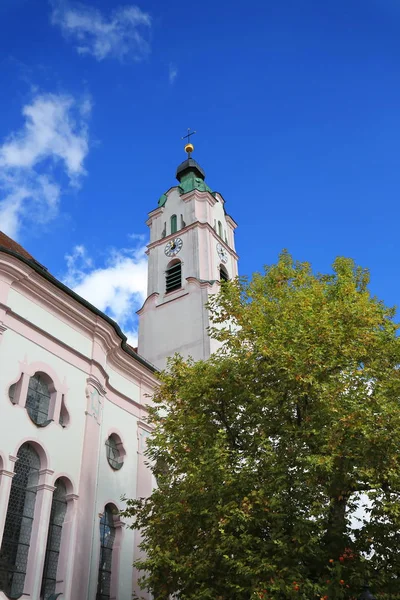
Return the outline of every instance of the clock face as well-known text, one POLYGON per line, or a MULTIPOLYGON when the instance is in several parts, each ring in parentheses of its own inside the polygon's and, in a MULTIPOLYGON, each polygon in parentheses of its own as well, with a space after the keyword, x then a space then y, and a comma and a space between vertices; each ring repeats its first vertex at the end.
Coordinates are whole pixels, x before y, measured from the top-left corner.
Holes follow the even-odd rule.
POLYGON ((181 238, 176 238, 172 240, 171 240, 166 244, 165 249, 164 251, 166 256, 171 257, 172 257, 178 254, 181 249, 183 245, 183 242, 181 238))
POLYGON ((228 254, 224 247, 219 243, 217 243, 217 252, 220 259, 224 264, 226 264, 228 260, 228 254))

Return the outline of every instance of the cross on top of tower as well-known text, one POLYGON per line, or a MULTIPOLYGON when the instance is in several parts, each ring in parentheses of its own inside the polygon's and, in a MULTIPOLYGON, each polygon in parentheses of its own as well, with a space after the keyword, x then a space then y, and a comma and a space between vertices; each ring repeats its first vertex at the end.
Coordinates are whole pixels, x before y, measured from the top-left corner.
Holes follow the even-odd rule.
POLYGON ((193 153, 194 147, 192 143, 191 144, 190 137, 195 134, 196 134, 196 131, 190 131, 190 128, 188 128, 188 132, 187 135, 184 136, 180 139, 187 139, 188 141, 185 146, 185 152, 187 152, 189 158, 190 158, 192 151, 193 153))

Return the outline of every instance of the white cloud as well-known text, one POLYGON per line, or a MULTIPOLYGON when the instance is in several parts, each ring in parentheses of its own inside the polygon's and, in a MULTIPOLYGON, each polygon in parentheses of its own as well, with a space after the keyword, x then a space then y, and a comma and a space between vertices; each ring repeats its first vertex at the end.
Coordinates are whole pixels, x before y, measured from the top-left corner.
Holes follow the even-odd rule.
POLYGON ((10 135, 0 146, 0 229, 12 237, 17 239, 20 228, 25 222, 44 223, 54 218, 57 213, 62 188, 53 180, 53 169, 58 165, 67 176, 70 185, 78 186, 80 177, 85 174, 84 161, 89 149, 87 123, 90 112, 89 100, 85 99, 82 103, 76 102, 71 96, 50 94, 39 94, 21 111, 26 121, 20 130, 10 135))
POLYGON ((59 26, 66 37, 74 41, 78 53, 91 55, 100 61, 106 58, 113 58, 123 61, 128 59, 138 61, 143 59, 150 52, 149 36, 151 25, 151 16, 134 5, 118 7, 108 16, 104 15, 96 8, 76 3, 72 4, 65 0, 50 0, 53 7, 51 18, 52 24, 59 26))
POLYGON ((175 65, 171 63, 169 66, 169 81, 171 85, 173 84, 178 74, 178 70, 176 66, 175 65))
POLYGON ((131 248, 111 249, 107 258, 102 266, 96 266, 83 245, 75 246, 71 254, 66 256, 67 266, 67 272, 63 278, 64 283, 70 287, 77 293, 116 321, 127 336, 129 341, 133 346, 137 346, 137 321, 136 312, 142 305, 147 295, 147 259, 145 253, 146 248, 140 236, 129 236, 133 237, 140 237, 140 245, 131 248))

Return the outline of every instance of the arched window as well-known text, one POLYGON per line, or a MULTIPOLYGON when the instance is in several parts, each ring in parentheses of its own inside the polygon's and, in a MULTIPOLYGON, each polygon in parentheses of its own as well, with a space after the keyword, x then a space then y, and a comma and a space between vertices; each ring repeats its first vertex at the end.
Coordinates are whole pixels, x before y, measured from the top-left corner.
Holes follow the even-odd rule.
POLYGON ((220 221, 218 221, 218 233, 221 238, 223 237, 223 234, 222 225, 220 221))
POLYGON ((115 435, 110 435, 106 442, 107 458, 108 462, 113 469, 118 470, 122 467, 123 463, 118 441, 115 435))
POLYGON ((171 228, 171 234, 176 233, 177 231, 177 217, 174 213, 174 215, 172 215, 170 220, 171 228))
POLYGON ((66 498, 67 492, 66 487, 62 479, 58 479, 55 483, 55 489, 53 495, 49 525, 45 559, 40 598, 43 600, 47 600, 56 592, 57 572, 61 541, 62 529, 67 509, 67 502, 66 498))
POLYGON ((114 523, 113 507, 111 505, 107 505, 100 520, 100 543, 101 541, 98 581, 96 600, 110 600, 111 584, 112 558, 113 547, 116 531, 114 523))
POLYGON ((227 271, 225 267, 222 265, 220 265, 219 272, 220 278, 220 282, 225 282, 229 280, 229 276, 227 271))
POLYGON ((175 260, 167 266, 166 275, 166 291, 167 293, 176 289, 180 288, 182 284, 182 280, 181 263, 179 260, 175 260))
POLYGON ((30 377, 26 402, 26 408, 29 415, 32 420, 36 425, 43 426, 49 425, 50 421, 48 418, 51 396, 50 388, 51 380, 43 373, 35 373, 35 376, 30 377))
POLYGON ((12 481, 2 543, 0 551, 0 588, 9 598, 18 598, 23 594, 35 505, 40 466, 40 460, 36 451, 29 443, 25 443, 19 449, 15 466, 15 473, 12 481))

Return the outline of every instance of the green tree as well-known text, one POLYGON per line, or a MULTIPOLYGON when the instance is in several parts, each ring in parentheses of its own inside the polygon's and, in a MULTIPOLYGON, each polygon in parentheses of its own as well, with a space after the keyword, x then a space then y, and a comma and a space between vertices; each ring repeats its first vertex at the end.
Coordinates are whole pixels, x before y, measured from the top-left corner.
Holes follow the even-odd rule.
POLYGON ((379 598, 400 598, 400 404, 400 346, 393 310, 369 294, 369 274, 348 259, 337 258, 332 274, 314 275, 309 263, 297 263, 284 251, 276 265, 269 266, 249 282, 245 280, 226 283, 210 305, 215 326, 210 334, 224 342, 224 348, 205 362, 192 363, 175 356, 161 376, 150 417, 155 429, 147 451, 159 485, 150 498, 128 501, 125 517, 132 517, 132 527, 142 529, 144 556, 135 566, 143 570, 143 585, 159 600, 175 595, 181 600, 336 599, 357 597, 366 576, 379 598))

